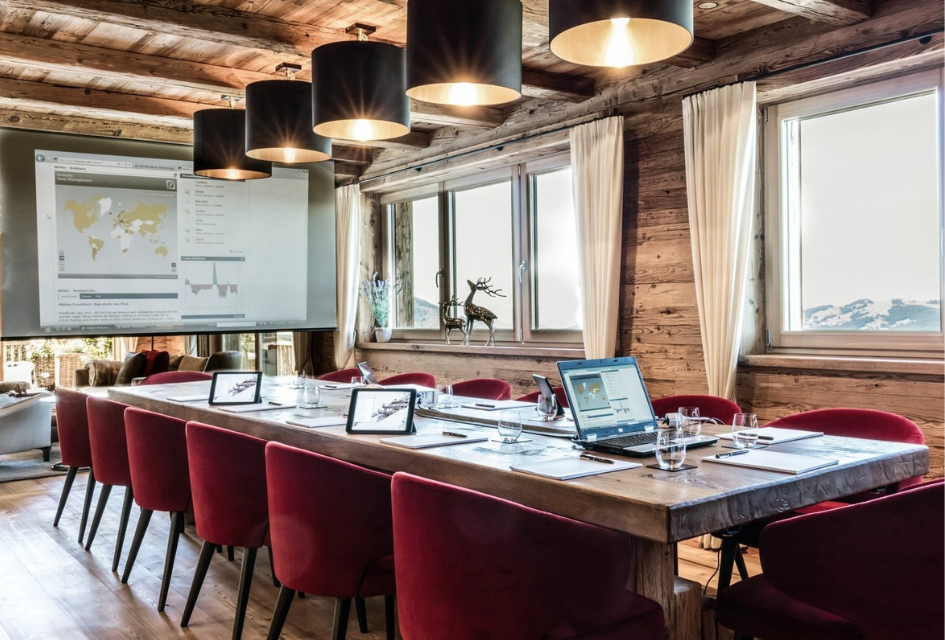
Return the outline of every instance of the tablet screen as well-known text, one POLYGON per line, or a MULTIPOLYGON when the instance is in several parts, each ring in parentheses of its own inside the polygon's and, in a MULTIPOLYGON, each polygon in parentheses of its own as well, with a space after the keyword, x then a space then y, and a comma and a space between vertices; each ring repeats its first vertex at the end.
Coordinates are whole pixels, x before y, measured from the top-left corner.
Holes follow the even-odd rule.
POLYGON ((347 433, 411 433, 413 429, 413 414, 416 397, 416 390, 403 388, 376 389, 372 388, 358 388, 353 390, 349 408, 346 429, 347 433))
POLYGON ((262 371, 219 371, 213 373, 210 395, 209 404, 214 405, 245 404, 260 403, 262 371))

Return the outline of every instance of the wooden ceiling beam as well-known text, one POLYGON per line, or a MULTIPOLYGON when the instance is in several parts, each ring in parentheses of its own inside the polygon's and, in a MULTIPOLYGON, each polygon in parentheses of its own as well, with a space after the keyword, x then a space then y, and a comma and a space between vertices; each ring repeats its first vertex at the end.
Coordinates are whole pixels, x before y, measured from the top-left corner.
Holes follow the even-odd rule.
POLYGON ((332 151, 332 159, 336 161, 359 165, 369 165, 373 162, 374 149, 355 146, 342 146, 348 143, 334 141, 332 151))
POLYGON ((127 139, 155 141, 179 144, 192 144, 192 128, 154 123, 121 120, 114 117, 99 118, 82 115, 56 113, 53 109, 31 108, 21 104, 12 105, 0 103, 0 126, 11 128, 98 136, 127 139))
POLYGON ((854 24, 869 19, 873 14, 873 5, 872 0, 752 0, 758 3, 784 12, 802 16, 814 21, 838 25, 845 25, 854 24))
POLYGON ((593 79, 574 75, 548 73, 536 69, 522 68, 523 95, 534 98, 548 99, 573 102, 581 102, 595 95, 595 83, 593 79))
POLYGON ((674 66, 688 68, 696 67, 701 64, 713 61, 716 55, 715 42, 704 38, 695 37, 692 45, 683 52, 671 58, 665 60, 665 63, 674 66))
POLYGON ((362 165, 349 163, 341 161, 334 161, 334 170, 335 178, 339 180, 355 180, 361 177, 364 168, 362 165))

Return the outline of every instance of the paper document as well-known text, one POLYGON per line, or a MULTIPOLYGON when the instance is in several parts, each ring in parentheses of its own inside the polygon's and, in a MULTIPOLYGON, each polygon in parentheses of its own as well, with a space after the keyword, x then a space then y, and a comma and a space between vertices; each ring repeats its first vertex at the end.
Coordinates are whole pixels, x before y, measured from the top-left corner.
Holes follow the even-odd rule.
POLYGON ((329 417, 301 418, 299 417, 291 418, 286 420, 287 424, 302 427, 313 428, 335 426, 344 426, 347 422, 347 418, 343 416, 331 416, 329 417))
POLYGON ((482 400, 480 401, 465 402, 460 406, 463 408, 485 411, 493 411, 510 409, 533 408, 536 403, 525 402, 510 400, 501 401, 491 400, 482 400))
POLYGON ((566 458, 514 465, 509 468, 515 471, 554 479, 565 480, 642 467, 640 463, 618 460, 614 460, 610 463, 598 462, 575 456, 566 458))
POLYGON ((275 410, 294 409, 294 404, 274 404, 260 403, 258 404, 253 404, 226 406, 219 406, 213 407, 220 410, 233 413, 242 413, 264 411, 275 410))
MULTIPOLYGON (((773 427, 763 427, 758 430, 759 433, 758 444, 767 445, 771 445, 798 440, 823 436, 823 432, 808 431, 773 427)), ((731 433, 718 435, 719 439, 732 440, 733 438, 731 433)))
POLYGON ((735 452, 735 455, 718 454, 722 457, 714 455, 703 457, 703 461, 792 474, 800 474, 838 464, 839 460, 812 456, 774 452, 767 450, 749 450, 745 453, 735 452))
POLYGON ((476 432, 469 432, 468 434, 463 433, 464 438, 457 435, 452 435, 437 433, 405 436, 390 438, 382 438, 380 442, 391 445, 412 449, 417 449, 437 447, 458 445, 482 442, 488 440, 488 435, 484 435, 476 432))
POLYGON ((166 399, 171 401, 180 402, 187 402, 204 400, 205 401, 209 399, 209 391, 201 394, 180 395, 172 396, 167 396, 166 399))

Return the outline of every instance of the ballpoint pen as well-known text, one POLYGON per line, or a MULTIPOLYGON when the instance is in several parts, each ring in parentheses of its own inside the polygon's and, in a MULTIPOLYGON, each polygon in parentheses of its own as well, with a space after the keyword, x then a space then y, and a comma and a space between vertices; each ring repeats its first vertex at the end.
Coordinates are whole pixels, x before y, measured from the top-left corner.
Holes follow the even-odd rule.
POLYGON ((614 461, 610 459, 594 456, 587 454, 581 454, 580 457, 581 459, 609 464, 614 464, 614 461))
POLYGON ((282 406, 282 404, 277 402, 269 401, 268 404, 274 406, 282 406))
POLYGON ((495 405, 491 404, 483 403, 476 403, 475 405, 476 407, 480 407, 495 408, 495 405))
POLYGON ((452 436, 462 438, 466 438, 469 437, 465 434, 454 432, 448 431, 444 431, 443 430, 442 435, 448 436, 452 436))
POLYGON ((730 457, 749 453, 748 449, 724 453, 714 455, 717 459, 730 457))

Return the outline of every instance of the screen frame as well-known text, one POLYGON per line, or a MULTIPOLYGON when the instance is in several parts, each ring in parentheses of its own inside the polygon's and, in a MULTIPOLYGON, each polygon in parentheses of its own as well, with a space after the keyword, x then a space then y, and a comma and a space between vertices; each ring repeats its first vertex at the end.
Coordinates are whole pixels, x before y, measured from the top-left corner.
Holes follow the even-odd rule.
POLYGON ((371 388, 353 388, 349 405, 345 430, 349 434, 371 434, 394 435, 407 435, 415 433, 413 420, 417 397, 417 389, 405 387, 389 387, 385 388, 369 387, 371 388), (385 429, 374 429, 358 426, 354 421, 358 402, 362 394, 381 394, 398 395, 409 394, 409 399, 404 429, 395 430, 385 429))
POLYGON ((238 405, 261 404, 262 371, 213 371, 208 402, 210 406, 227 406, 238 405), (218 381, 226 378, 235 376, 246 377, 250 375, 255 376, 255 388, 254 399, 251 401, 229 401, 225 399, 219 399, 216 397, 218 381))

